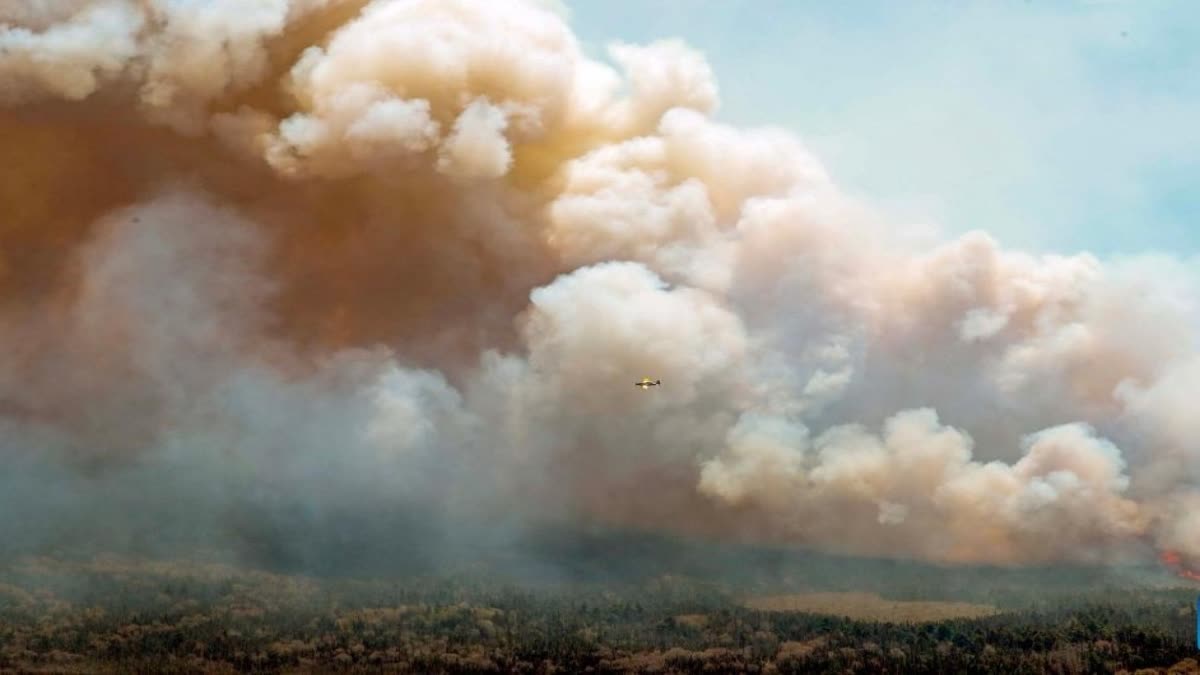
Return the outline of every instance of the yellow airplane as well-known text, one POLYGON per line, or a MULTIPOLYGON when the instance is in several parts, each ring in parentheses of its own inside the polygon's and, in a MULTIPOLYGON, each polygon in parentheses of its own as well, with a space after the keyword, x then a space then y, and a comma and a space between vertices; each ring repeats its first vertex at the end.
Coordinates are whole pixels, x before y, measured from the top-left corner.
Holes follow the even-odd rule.
POLYGON ((661 380, 651 380, 647 377, 644 377, 641 381, 635 382, 635 386, 639 387, 645 390, 652 386, 657 386, 661 384, 661 380))

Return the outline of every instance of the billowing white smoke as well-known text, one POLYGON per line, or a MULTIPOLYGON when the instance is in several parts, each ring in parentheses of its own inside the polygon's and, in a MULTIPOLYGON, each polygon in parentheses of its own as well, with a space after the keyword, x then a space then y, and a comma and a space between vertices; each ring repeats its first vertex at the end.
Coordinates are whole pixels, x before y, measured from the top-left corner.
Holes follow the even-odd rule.
POLYGON ((562 17, 543 3, 489 0, 301 1, 180 3, 125 0, 63 2, 0 4, 0 139, 14 150, 0 183, 13 208, 0 216, 5 249, 44 252, 26 260, 4 254, 2 339, 11 358, 0 369, 10 493, 32 514, 40 496, 19 486, 73 476, 79 510, 44 509, 46 537, 68 537, 94 514, 119 521, 132 511, 186 501, 186 523, 228 534, 256 516, 231 504, 298 504, 310 514, 349 509, 369 520, 401 504, 513 523, 547 517, 799 544, 846 552, 999 563, 1121 559, 1151 543, 1200 560, 1197 517, 1200 434, 1189 400, 1200 385, 1200 284, 1185 260, 1112 261, 1008 252, 980 232, 922 251, 882 218, 844 196, 798 140, 779 130, 738 130, 716 123, 717 87, 701 55, 676 42, 611 48, 618 71, 584 57, 562 17), (103 496, 146 474, 171 485, 128 502, 103 496), (645 392, 631 385, 645 374, 664 383, 645 392))

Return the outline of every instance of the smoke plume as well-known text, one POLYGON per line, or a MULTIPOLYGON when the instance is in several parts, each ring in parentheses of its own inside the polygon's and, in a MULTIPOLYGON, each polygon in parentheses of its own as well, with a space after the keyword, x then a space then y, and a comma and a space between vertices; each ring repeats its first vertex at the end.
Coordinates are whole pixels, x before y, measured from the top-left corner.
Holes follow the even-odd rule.
POLYGON ((937 561, 1018 564, 1141 559, 1163 549, 1200 563, 1200 428, 1190 400, 1200 386, 1200 280, 1186 260, 1034 255, 1002 248, 983 232, 927 246, 843 193, 798 139, 778 129, 734 129, 712 120, 719 89, 702 55, 677 41, 612 46, 607 63, 587 58, 560 13, 548 3, 489 0, 285 0, 176 3, 163 0, 0 2, 0 241, 0 539, 34 549, 90 540, 109 549, 170 550, 182 541, 302 559, 358 533, 388 542, 387 555, 452 547, 537 523, 588 524, 937 561), (645 374, 663 383, 644 392, 630 385, 645 374))

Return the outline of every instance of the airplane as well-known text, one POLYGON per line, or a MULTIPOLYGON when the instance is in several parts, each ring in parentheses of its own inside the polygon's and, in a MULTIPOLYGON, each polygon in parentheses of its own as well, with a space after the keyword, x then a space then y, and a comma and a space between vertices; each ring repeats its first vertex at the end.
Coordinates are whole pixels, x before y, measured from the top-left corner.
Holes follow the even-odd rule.
POLYGON ((661 380, 657 380, 651 381, 649 377, 644 377, 641 381, 635 382, 635 386, 639 387, 645 390, 652 386, 658 386, 661 384, 661 380))

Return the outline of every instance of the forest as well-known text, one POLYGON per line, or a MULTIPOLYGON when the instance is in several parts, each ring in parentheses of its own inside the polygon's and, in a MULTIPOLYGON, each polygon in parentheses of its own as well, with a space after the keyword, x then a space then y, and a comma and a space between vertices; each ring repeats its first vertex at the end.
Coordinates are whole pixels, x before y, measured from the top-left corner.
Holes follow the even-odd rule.
POLYGON ((0 670, 27 672, 145 672, 686 673, 715 672, 776 673, 1133 673, 1200 672, 1194 640, 1194 589, 1188 581, 1157 576, 1150 570, 1077 569, 1015 570, 934 567, 923 564, 773 553, 688 556, 680 553, 662 558, 653 541, 622 549, 620 565, 589 549, 590 556, 561 556, 557 574, 521 577, 478 566, 398 579, 349 577, 257 570, 216 562, 136 559, 102 555, 82 557, 24 557, 7 562, 0 573, 0 670), (940 600, 983 609, 972 617, 922 616, 855 618, 854 604, 874 593, 891 607, 937 608, 940 600), (820 611, 765 609, 772 597, 810 598, 816 590, 830 606, 820 611), (663 558, 688 574, 668 573, 648 561, 663 558))

